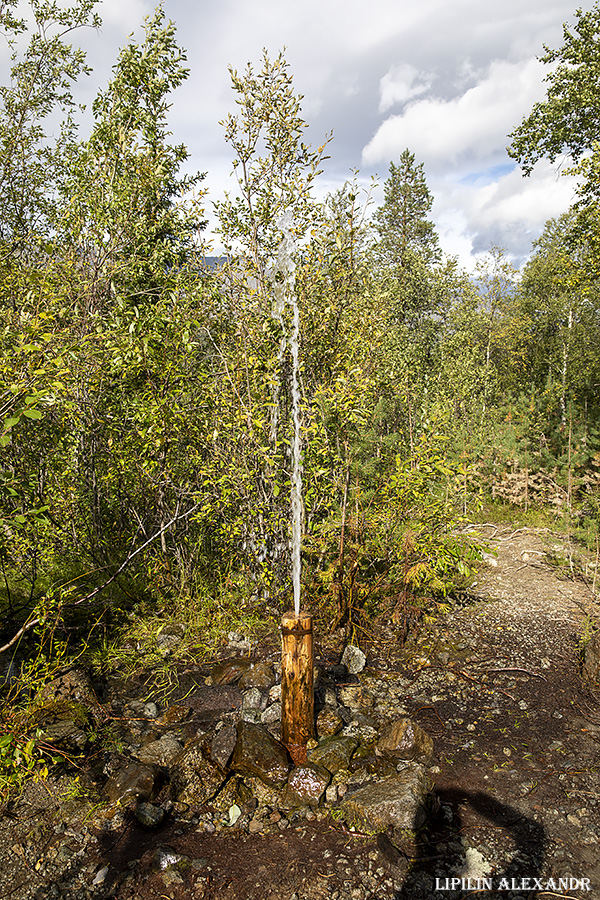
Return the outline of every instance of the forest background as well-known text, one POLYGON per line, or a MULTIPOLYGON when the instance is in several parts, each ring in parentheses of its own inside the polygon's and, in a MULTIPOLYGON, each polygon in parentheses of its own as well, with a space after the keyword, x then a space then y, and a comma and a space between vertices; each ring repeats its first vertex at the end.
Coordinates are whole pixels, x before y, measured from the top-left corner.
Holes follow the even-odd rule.
POLYGON ((341 626, 359 642, 379 615, 391 615, 406 633, 417 617, 432 613, 466 585, 480 554, 460 525, 499 514, 499 503, 564 524, 598 553, 600 461, 600 238, 599 223, 600 8, 578 13, 559 50, 545 49, 548 92, 510 137, 510 152, 528 174, 537 160, 567 157, 580 185, 573 209, 547 225, 522 272, 514 271, 502 249, 494 247, 475 273, 467 273, 440 251, 424 169, 408 148, 390 164, 382 205, 376 211, 356 178, 318 203, 312 192, 331 138, 315 149, 305 144, 301 102, 283 53, 230 76, 238 110, 222 124, 233 155, 234 193, 215 204, 227 257, 210 263, 205 245, 203 175, 182 175, 187 149, 172 142, 167 123, 170 95, 187 78, 186 57, 160 5, 145 26, 145 40, 122 49, 108 87, 94 100, 94 126, 85 140, 78 134, 72 86, 86 71, 84 54, 69 42, 77 29, 99 26, 95 0, 82 0, 69 9, 48 0, 30 0, 31 21, 20 20, 16 0, 0 1, 0 27, 14 50, 10 83, 0 88, 0 556, 1 644, 8 671, 17 655, 22 672, 43 679, 71 657, 88 652, 101 668, 120 660, 133 668, 163 659, 156 639, 175 622, 180 629, 176 659, 210 652, 228 630, 273 629, 290 602, 291 367, 294 304, 299 310, 303 493, 303 601, 325 633, 341 626), (280 219, 289 210, 294 216, 293 290, 285 285, 280 219))

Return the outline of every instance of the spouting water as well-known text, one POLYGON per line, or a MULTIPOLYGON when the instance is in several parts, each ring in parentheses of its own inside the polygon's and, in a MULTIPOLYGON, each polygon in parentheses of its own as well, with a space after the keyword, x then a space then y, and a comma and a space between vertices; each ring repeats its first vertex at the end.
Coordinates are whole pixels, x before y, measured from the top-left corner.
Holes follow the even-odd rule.
MULTIPOLYGON (((295 615, 299 617, 300 607, 301 554, 302 504, 301 440, 299 370, 299 309, 295 291, 295 264, 293 258, 296 245, 293 233, 294 220, 292 213, 288 210, 278 219, 277 226, 282 234, 276 263, 272 266, 269 275, 272 282, 274 295, 273 314, 283 329, 278 358, 281 367, 289 340, 292 363, 291 387, 293 427, 292 450, 291 507, 292 513, 292 573, 295 615), (292 317, 291 330, 288 337, 284 313, 287 304, 292 308, 292 317)), ((272 437, 276 439, 277 429, 278 406, 276 401, 274 406, 272 422, 272 437)))

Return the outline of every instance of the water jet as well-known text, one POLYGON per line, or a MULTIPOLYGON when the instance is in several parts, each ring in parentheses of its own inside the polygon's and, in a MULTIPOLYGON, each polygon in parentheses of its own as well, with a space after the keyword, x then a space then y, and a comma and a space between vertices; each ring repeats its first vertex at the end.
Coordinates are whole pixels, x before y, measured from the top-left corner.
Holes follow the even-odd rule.
MULTIPOLYGON (((288 342, 284 318, 285 307, 289 304, 293 310, 289 345, 292 361, 291 385, 293 430, 292 445, 291 507, 292 515, 292 576, 294 600, 294 610, 284 614, 281 623, 282 648, 282 740, 296 765, 306 764, 307 742, 314 736, 313 641, 313 618, 300 610, 302 502, 301 433, 299 372, 299 349, 300 337, 299 308, 294 289, 294 259, 295 243, 293 231, 294 223, 292 213, 288 211, 282 215, 277 224, 282 234, 277 261, 271 272, 275 300, 273 313, 282 328, 279 358, 281 364, 288 342)), ((277 424, 276 407, 273 422, 274 438, 277 424)))

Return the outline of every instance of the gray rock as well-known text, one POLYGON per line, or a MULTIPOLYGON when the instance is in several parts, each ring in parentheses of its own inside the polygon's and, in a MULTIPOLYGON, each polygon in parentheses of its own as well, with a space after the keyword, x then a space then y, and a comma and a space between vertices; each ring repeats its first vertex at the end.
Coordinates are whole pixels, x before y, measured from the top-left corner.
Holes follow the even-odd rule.
POLYGON ((237 741, 231 764, 231 768, 243 774, 256 776, 268 785, 278 786, 286 781, 289 769, 289 759, 285 747, 272 736, 263 726, 240 720, 237 727, 237 741))
POLYGON ((334 773, 341 769, 347 769, 353 753, 358 746, 359 742, 356 738, 347 736, 331 736, 320 741, 317 747, 308 751, 308 758, 311 763, 316 763, 324 767, 330 772, 334 773))
POLYGON ((174 625, 167 627, 160 632, 157 637, 157 646, 160 651, 172 650, 181 644, 181 640, 185 632, 185 625, 174 625))
POLYGON ((395 759, 418 760, 426 764, 431 761, 433 753, 433 740, 419 725, 407 717, 402 717, 382 729, 376 748, 376 754, 395 759))
POLYGON ((182 743, 170 734, 166 734, 158 740, 147 744, 136 753, 137 758, 143 763, 147 765, 156 765, 168 768, 180 753, 182 749, 182 743))
POLYGON ((263 696, 261 692, 256 686, 245 692, 242 697, 242 710, 255 709, 260 709, 263 701, 263 696))
POLYGON ((281 720, 281 702, 276 702, 267 707, 262 714, 261 719, 262 723, 266 725, 271 725, 281 720))
POLYGON ((135 817, 139 823, 147 827, 156 827, 161 824, 165 816, 165 810, 160 806, 145 802, 140 802, 136 808, 134 813, 135 817))
POLYGON ((224 783, 226 776, 222 768, 209 758, 205 744, 200 739, 186 747, 180 755, 171 765, 170 776, 171 784, 179 802, 191 805, 201 806, 216 794, 224 783))
POLYGON ((177 866, 186 858, 182 855, 177 853, 173 848, 166 846, 160 846, 154 853, 152 861, 152 867, 153 871, 163 871, 169 868, 177 866))
POLYGON ((131 763, 124 768, 118 771, 108 779, 104 789, 108 797, 112 802, 123 801, 130 797, 142 799, 148 799, 152 794, 155 782, 155 774, 151 767, 135 763, 131 763))
POLYGON ((284 806, 289 803, 293 806, 315 806, 319 804, 331 779, 331 773, 321 765, 315 764, 310 764, 303 766, 299 766, 292 769, 282 795, 282 802, 284 806))
POLYGON ((341 659, 341 664, 346 666, 350 674, 357 674, 364 669, 366 661, 366 655, 356 646, 350 644, 346 646, 341 659))
POLYGON ((373 695, 360 684, 343 685, 339 689, 339 697, 342 704, 352 710, 365 710, 373 707, 375 701, 373 695))
POLYGON ((390 826, 402 829, 413 829, 421 827, 425 819, 425 802, 429 788, 428 780, 424 768, 416 763, 410 763, 395 775, 364 786, 353 792, 348 792, 342 802, 341 807, 347 823, 364 831, 383 832, 390 826))
POLYGON ((217 731, 214 736, 211 747, 211 759, 224 770, 228 764, 234 751, 237 738, 237 732, 235 726, 224 726, 217 731))

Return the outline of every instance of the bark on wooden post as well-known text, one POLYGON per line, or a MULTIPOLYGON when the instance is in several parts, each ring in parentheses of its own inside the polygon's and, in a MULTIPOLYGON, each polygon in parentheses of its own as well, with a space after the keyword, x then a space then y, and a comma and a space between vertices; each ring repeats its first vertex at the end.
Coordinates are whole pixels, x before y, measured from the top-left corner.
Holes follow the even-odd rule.
POLYGON ((287 748, 295 764, 300 765, 307 762, 306 747, 308 740, 314 737, 313 649, 313 626, 312 617, 301 612, 298 617, 293 611, 283 614, 281 627, 282 637, 282 742, 287 748))

